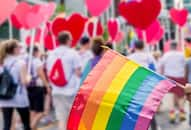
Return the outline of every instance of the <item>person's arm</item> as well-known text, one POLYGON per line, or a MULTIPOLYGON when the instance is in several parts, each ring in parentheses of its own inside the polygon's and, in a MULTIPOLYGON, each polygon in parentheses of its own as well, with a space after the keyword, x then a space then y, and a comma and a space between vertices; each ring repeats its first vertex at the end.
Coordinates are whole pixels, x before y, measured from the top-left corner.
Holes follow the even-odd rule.
POLYGON ((184 90, 187 97, 187 99, 191 104, 191 84, 186 84, 185 89, 184 90))
POLYGON ((43 67, 44 66, 40 66, 39 68, 38 66, 37 73, 39 77, 42 81, 46 88, 47 92, 47 93, 51 93, 51 89, 48 81, 47 81, 43 67))
POLYGON ((187 63, 185 66, 185 78, 188 82, 189 69, 189 67, 187 63))
POLYGON ((20 80, 22 84, 22 85, 26 86, 30 83, 31 79, 31 76, 28 74, 26 65, 24 65, 26 64, 22 65, 22 68, 20 72, 20 80))
POLYGON ((73 59, 73 60, 76 77, 77 76, 80 78, 82 74, 82 73, 81 70, 82 72, 81 67, 81 62, 80 57, 76 52, 73 59))

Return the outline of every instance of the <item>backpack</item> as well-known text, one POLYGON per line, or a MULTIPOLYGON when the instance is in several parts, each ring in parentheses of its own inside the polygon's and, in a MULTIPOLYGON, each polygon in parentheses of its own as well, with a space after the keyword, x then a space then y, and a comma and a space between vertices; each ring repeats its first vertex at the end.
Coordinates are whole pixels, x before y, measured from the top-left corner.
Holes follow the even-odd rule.
POLYGON ((55 85, 60 88, 61 88, 65 87, 68 83, 68 82, 66 78, 65 73, 62 62, 61 58, 58 58, 53 65, 53 66, 49 74, 48 75, 49 80, 55 85))
POLYGON ((3 71, 0 75, 0 99, 6 100, 10 100, 10 99, 14 98, 14 97, 16 94, 18 86, 18 84, 14 82, 13 76, 11 75, 10 71, 7 70, 11 70, 15 63, 14 61, 13 63, 9 69, 5 67, 3 71))

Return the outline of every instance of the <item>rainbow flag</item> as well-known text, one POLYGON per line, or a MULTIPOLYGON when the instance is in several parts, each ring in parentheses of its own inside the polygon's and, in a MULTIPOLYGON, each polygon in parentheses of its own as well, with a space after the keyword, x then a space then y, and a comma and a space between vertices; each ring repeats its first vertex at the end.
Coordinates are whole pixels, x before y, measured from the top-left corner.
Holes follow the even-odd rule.
POLYGON ((174 87, 174 83, 165 78, 160 76, 153 72, 139 65, 116 52, 108 50, 105 54, 101 60, 93 69, 89 74, 76 97, 69 117, 67 129, 70 130, 147 130, 151 120, 157 110, 164 95, 173 87, 174 87))

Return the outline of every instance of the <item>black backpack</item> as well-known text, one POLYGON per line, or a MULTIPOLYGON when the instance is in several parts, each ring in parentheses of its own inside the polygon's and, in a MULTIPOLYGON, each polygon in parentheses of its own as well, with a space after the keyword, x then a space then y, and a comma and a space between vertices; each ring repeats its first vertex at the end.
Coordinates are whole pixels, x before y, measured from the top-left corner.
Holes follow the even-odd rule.
POLYGON ((16 94, 18 86, 19 85, 15 83, 13 77, 10 73, 11 68, 13 67, 14 63, 13 63, 9 69, 9 71, 7 68, 4 68, 4 70, 0 75, 0 101, 1 99, 4 100, 9 100, 13 98, 14 98, 14 97, 16 94))

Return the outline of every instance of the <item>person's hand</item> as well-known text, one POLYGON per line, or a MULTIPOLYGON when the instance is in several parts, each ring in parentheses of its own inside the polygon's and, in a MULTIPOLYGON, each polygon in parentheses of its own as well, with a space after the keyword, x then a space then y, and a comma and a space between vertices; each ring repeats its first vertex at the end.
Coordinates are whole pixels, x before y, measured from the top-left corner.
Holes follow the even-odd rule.
POLYGON ((51 95, 52 90, 50 86, 46 86, 46 93, 49 95, 51 95))
POLYGON ((186 84, 185 89, 184 88, 185 92, 186 96, 187 96, 187 100, 191 103, 191 84, 186 84))

